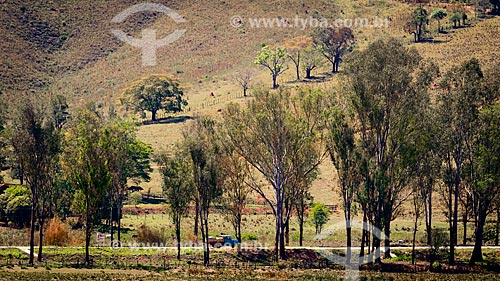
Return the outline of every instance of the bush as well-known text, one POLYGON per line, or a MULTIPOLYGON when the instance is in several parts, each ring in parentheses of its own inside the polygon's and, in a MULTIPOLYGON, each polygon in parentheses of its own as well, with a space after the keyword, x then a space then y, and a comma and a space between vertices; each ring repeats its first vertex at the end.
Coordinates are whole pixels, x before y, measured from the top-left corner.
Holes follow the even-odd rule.
POLYGON ((19 227, 28 226, 30 222, 31 204, 31 195, 30 190, 23 186, 10 186, 5 190, 3 194, 0 194, 0 219, 5 220, 11 225, 19 227))
POLYGON ((161 243, 166 244, 168 240, 168 238, 165 232, 164 228, 159 229, 155 228, 152 228, 144 224, 140 226, 139 227, 137 231, 137 238, 138 242, 145 243, 151 243, 149 244, 156 243, 161 243))
POLYGON ((241 239, 244 241, 254 241, 258 239, 257 235, 252 233, 245 233, 244 235, 243 233, 241 239))
POLYGON ((142 199, 142 194, 139 192, 132 192, 128 197, 128 203, 131 205, 136 205, 140 203, 141 203, 142 199))
POLYGON ((70 237, 68 227, 65 223, 63 223, 57 216, 49 222, 46 231, 44 238, 45 244, 49 245, 58 246, 67 246, 70 241, 70 237))

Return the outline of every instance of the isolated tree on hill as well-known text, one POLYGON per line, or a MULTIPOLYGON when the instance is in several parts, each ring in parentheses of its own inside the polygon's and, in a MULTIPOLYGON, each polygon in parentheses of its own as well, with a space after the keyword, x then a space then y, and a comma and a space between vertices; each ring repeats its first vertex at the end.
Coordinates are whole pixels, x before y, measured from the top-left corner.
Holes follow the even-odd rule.
MULTIPOLYGON (((272 188, 272 195, 266 189, 255 177, 249 183, 253 190, 264 198, 271 208, 276 219, 275 232, 275 249, 274 256, 275 260, 286 258, 284 230, 292 208, 285 209, 286 196, 290 196, 287 188, 295 187, 294 179, 305 178, 316 171, 324 153, 321 153, 319 128, 323 109, 321 93, 309 90, 300 92, 297 98, 293 100, 289 92, 281 91, 274 93, 265 91, 256 92, 255 99, 250 102, 247 108, 242 108, 237 104, 230 104, 224 112, 225 141, 255 169, 263 176, 272 188), (306 154, 308 161, 301 161, 306 154)), ((297 200, 294 196, 292 200, 297 200)))
POLYGON ((253 72, 247 69, 239 72, 236 74, 235 79, 237 82, 241 87, 243 91, 243 96, 246 97, 247 97, 247 92, 250 87, 251 87, 251 83, 254 75, 253 72))
POLYGON ((89 249, 91 236, 93 227, 99 218, 99 211, 104 205, 112 183, 112 176, 109 170, 107 156, 106 145, 102 137, 102 121, 96 112, 87 106, 76 113, 68 127, 65 137, 65 142, 64 151, 62 157, 62 165, 64 173, 67 179, 75 188, 83 199, 83 203, 85 222, 85 262, 87 265, 91 263, 89 249))
POLYGON ((320 203, 313 203, 310 214, 309 215, 311 220, 315 227, 315 231, 317 235, 321 234, 323 226, 328 222, 330 213, 329 209, 324 205, 320 203))
POLYGON ((428 12, 421 6, 414 10, 414 11, 410 19, 407 24, 408 32, 414 35, 414 42, 417 43, 422 41, 423 40, 423 36, 426 31, 426 26, 428 23, 428 12))
POLYGON ((41 261, 42 257, 43 233, 44 222, 47 218, 49 209, 51 189, 58 155, 60 151, 60 142, 59 133, 56 129, 47 110, 48 105, 44 104, 42 100, 25 96, 15 102, 12 114, 13 119, 9 131, 10 140, 17 160, 22 168, 23 177, 31 192, 31 204, 30 243, 30 256, 29 263, 33 265, 34 259, 34 234, 36 227, 36 219, 38 219, 39 237, 39 251, 38 260, 41 261))
POLYGON ((453 22, 453 27, 456 28, 460 27, 460 18, 461 18, 459 14, 457 13, 455 13, 451 15, 449 19, 452 24, 453 22))
POLYGON ((313 39, 314 45, 332 65, 332 73, 335 73, 339 71, 339 65, 344 54, 351 49, 354 44, 354 37, 353 33, 351 29, 346 27, 337 29, 331 28, 326 28, 318 29, 313 35, 313 39))
POLYGON ((436 19, 438 23, 438 32, 442 32, 440 23, 442 19, 443 19, 447 16, 447 12, 445 10, 439 9, 437 10, 436 10, 431 13, 431 17, 432 19, 436 19))
POLYGON ((148 111, 152 112, 152 121, 156 121, 156 115, 159 110, 163 110, 167 112, 171 112, 175 113, 183 111, 183 109, 188 103, 183 97, 183 92, 180 88, 178 82, 166 75, 158 74, 154 74, 145 77, 134 82, 124 90, 120 99, 123 104, 139 112, 148 111))
POLYGON ((163 180, 163 193, 168 204, 168 208, 174 222, 177 242, 177 259, 180 260, 181 240, 181 219, 188 215, 193 192, 192 175, 191 173, 192 169, 186 155, 182 155, 182 151, 175 151, 175 156, 171 157, 164 153, 158 156, 157 161, 161 167, 160 170, 163 180))
POLYGON ((312 78, 311 73, 314 69, 322 65, 323 61, 321 55, 318 50, 314 47, 310 46, 305 48, 302 52, 302 66, 305 72, 305 77, 306 79, 310 79, 312 78))
POLYGON ((269 70, 272 77, 273 83, 272 89, 278 88, 277 79, 278 76, 288 69, 285 64, 288 54, 285 48, 280 47, 276 47, 272 49, 267 46, 263 46, 260 52, 255 60, 255 64, 260 65, 265 67, 269 70))
POLYGON ((312 38, 307 36, 298 36, 300 37, 295 37, 285 41, 285 47, 288 53, 288 57, 291 59, 295 66, 296 70, 296 78, 298 82, 300 79, 300 68, 302 51, 313 44, 312 38))

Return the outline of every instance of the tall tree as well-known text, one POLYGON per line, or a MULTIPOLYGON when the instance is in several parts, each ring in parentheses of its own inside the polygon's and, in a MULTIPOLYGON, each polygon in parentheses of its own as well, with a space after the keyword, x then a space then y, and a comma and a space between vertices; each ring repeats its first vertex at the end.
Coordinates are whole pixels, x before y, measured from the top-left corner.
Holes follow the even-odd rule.
POLYGON ((193 169, 193 180, 195 188, 195 196, 198 203, 197 210, 200 220, 200 225, 204 250, 204 265, 208 267, 210 259, 210 253, 208 240, 209 226, 209 213, 211 205, 222 195, 221 182, 220 161, 221 145, 218 143, 216 133, 216 124, 214 120, 208 117, 202 116, 198 116, 191 127, 183 133, 184 143, 191 160, 193 169))
POLYGON ((341 196, 343 205, 344 215, 346 223, 346 244, 347 248, 346 255, 346 264, 350 264, 351 256, 352 236, 351 231, 352 209, 355 195, 361 182, 360 169, 359 165, 361 156, 356 145, 355 130, 352 124, 351 115, 343 109, 338 101, 333 100, 328 125, 329 137, 327 143, 329 155, 333 163, 340 182, 340 188, 339 192, 341 196))
POLYGON ((136 138, 136 127, 131 123, 117 119, 111 119, 103 127, 102 137, 103 141, 103 149, 106 151, 107 165, 112 178, 112 187, 109 193, 110 207, 109 205, 110 217, 110 231, 113 239, 113 213, 115 213, 117 224, 117 232, 118 234, 117 241, 121 242, 121 212, 125 195, 127 191, 127 184, 132 180, 136 185, 143 181, 150 181, 149 175, 152 171, 150 164, 150 155, 153 149, 148 145, 136 138))
POLYGON ((354 44, 354 37, 353 33, 351 29, 346 27, 336 29, 329 27, 331 28, 326 28, 318 29, 313 35, 313 40, 316 47, 323 55, 332 65, 332 73, 335 73, 339 71, 339 65, 342 59, 342 56, 348 51, 349 51, 354 44))
MULTIPOLYGON (((352 94, 351 98, 360 137, 361 159, 361 172, 364 182, 360 197, 362 205, 366 205, 366 210, 371 216, 370 220, 374 226, 375 230, 373 234, 373 247, 379 251, 380 241, 378 230, 384 229, 385 239, 385 247, 390 249, 390 223, 394 219, 398 209, 406 199, 408 192, 404 191, 411 176, 415 172, 413 152, 411 142, 413 136, 418 132, 414 121, 419 118, 419 108, 426 98, 426 91, 431 81, 420 77, 418 69, 421 58, 415 49, 407 49, 395 39, 379 40, 369 45, 368 49, 355 55, 350 67, 348 81, 348 86, 352 94)), ((376 252, 377 257, 381 256, 376 252)))
POLYGON ((47 110, 48 106, 41 100, 34 97, 24 96, 18 99, 13 108, 13 118, 9 131, 11 143, 17 160, 22 168, 23 177, 31 192, 31 207, 30 240, 30 256, 29 263, 33 265, 34 259, 34 235, 36 227, 36 221, 38 218, 39 236, 39 252, 38 259, 40 262, 42 258, 43 236, 43 230, 44 222, 47 218, 49 207, 52 182, 55 174, 55 168, 60 148, 59 133, 55 128, 50 115, 47 110))
POLYGON ((65 135, 65 144, 62 159, 62 165, 64 173, 71 185, 76 188, 83 199, 83 204, 85 220, 85 264, 91 264, 89 248, 93 226, 100 221, 100 210, 104 205, 112 183, 112 176, 109 170, 106 147, 107 145, 102 136, 103 133, 102 120, 95 111, 87 106, 76 113, 69 126, 65 135))
POLYGON ((454 264, 455 260, 455 248, 457 241, 459 198, 462 190, 464 174, 464 168, 470 158, 471 147, 473 138, 476 132, 479 109, 483 98, 480 93, 481 83, 483 76, 479 63, 475 58, 465 62, 459 67, 449 71, 441 82, 441 86, 444 90, 438 100, 439 108, 438 123, 441 132, 440 147, 440 155, 445 163, 443 173, 447 191, 446 204, 448 208, 448 215, 450 230, 450 255, 449 260, 450 264, 454 264))
MULTIPOLYGON (((469 263, 472 265, 483 260, 482 250, 482 246, 484 235, 484 228, 487 216, 493 212, 497 206, 495 206, 500 200, 500 104, 497 102, 485 106, 480 112, 478 122, 478 132, 474 140, 472 151, 472 166, 475 170, 472 175, 472 197, 473 211, 475 219, 475 240, 474 249, 469 263)), ((483 92, 491 89, 483 88, 483 92)), ((497 89, 497 97, 500 96, 497 89)))
POLYGON ((192 175, 192 168, 190 165, 190 161, 186 161, 187 156, 183 154, 181 150, 177 150, 172 158, 164 153, 159 155, 157 159, 158 164, 161 166, 160 170, 163 180, 163 192, 168 204, 168 208, 175 226, 175 230, 177 242, 177 259, 180 260, 181 240, 181 219, 188 215, 193 192, 192 175))
POLYGON ((276 47, 271 49, 269 46, 263 46, 260 52, 255 60, 255 64, 257 64, 266 67, 269 71, 271 75, 273 83, 272 89, 278 88, 277 79, 278 76, 288 69, 285 63, 288 56, 286 49, 281 47, 276 47))
POLYGON ((248 107, 244 109, 236 104, 230 104, 225 112, 224 121, 226 132, 226 141, 256 170, 264 177, 272 188, 272 195, 254 178, 250 183, 253 190, 264 198, 269 205, 275 217, 275 260, 286 258, 284 228, 293 208, 285 209, 286 196, 290 196, 287 190, 287 186, 295 186, 292 179, 305 178, 314 173, 325 153, 321 153, 318 129, 321 123, 322 101, 322 95, 319 91, 307 90, 299 93, 296 99, 291 98, 290 93, 283 91, 272 93, 263 91, 255 93, 255 100, 250 101, 248 107), (308 155, 308 162, 303 162, 304 155, 308 155))
POLYGON ((152 121, 156 121, 157 111, 162 110, 175 113, 184 111, 182 110, 188 103, 183 97, 183 92, 177 81, 166 75, 160 74, 154 74, 145 77, 134 82, 124 90, 120 99, 123 104, 134 109, 136 111, 150 111, 152 114, 152 121))
POLYGON ((247 183, 249 178, 250 168, 248 163, 232 149, 228 149, 223 155, 221 161, 222 184, 223 190, 223 203, 229 219, 234 229, 236 238, 240 242, 238 245, 238 251, 241 251, 241 243, 242 241, 241 228, 243 212, 246 205, 247 199, 251 192, 251 190, 247 183))

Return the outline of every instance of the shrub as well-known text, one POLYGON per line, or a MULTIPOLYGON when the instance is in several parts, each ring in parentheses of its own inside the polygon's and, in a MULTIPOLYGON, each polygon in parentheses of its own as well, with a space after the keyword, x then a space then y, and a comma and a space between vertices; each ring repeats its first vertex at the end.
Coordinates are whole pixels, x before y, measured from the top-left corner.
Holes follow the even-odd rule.
POLYGON ((128 197, 128 203, 132 205, 137 205, 137 204, 141 203, 142 199, 142 194, 139 192, 132 192, 128 197))
POLYGON ((47 245, 61 246, 65 246, 70 242, 70 238, 68 228, 68 226, 64 223, 56 216, 56 217, 49 222, 46 231, 45 236, 45 240, 44 240, 47 245))
POLYGON ((245 233, 244 235, 243 233, 241 239, 244 241, 254 241, 258 239, 257 235, 252 233, 245 233))
POLYGON ((138 242, 145 243, 151 243, 149 244, 156 243, 161 243, 166 244, 168 239, 164 228, 159 229, 150 227, 146 225, 143 224, 138 228, 137 233, 137 238, 138 242))

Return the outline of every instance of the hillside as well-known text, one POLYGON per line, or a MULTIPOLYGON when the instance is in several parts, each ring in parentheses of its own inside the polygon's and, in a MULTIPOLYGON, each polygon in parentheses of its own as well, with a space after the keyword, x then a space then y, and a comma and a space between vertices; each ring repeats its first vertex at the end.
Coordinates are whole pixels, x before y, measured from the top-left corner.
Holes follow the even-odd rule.
MULTIPOLYGON (((413 6, 398 1, 384 0, 333 1, 329 0, 282 0, 270 2, 253 0, 249 1, 225 0, 204 1, 186 0, 158 1, 179 13, 187 22, 176 25, 170 18, 159 13, 137 13, 119 24, 111 23, 112 18, 127 8, 142 1, 127 0, 82 2, 74 0, 62 1, 32 1, 28 4, 19 0, 0 2, 0 65, 0 92, 12 95, 22 91, 42 92, 46 91, 66 95, 74 107, 94 100, 102 108, 117 104, 117 97, 125 86, 132 81, 152 73, 168 73, 176 76, 181 82, 190 103, 187 115, 204 114, 215 114, 229 101, 243 101, 238 96, 239 89, 233 77, 235 72, 242 69, 256 69, 255 84, 269 84, 269 78, 266 71, 253 65, 253 58, 263 44, 282 44, 286 39, 301 35, 309 35, 313 29, 289 28, 253 28, 245 21, 249 18, 325 18, 332 21, 337 18, 391 18, 388 28, 355 28, 357 47, 362 48, 375 39, 381 37, 394 36, 410 44, 412 36, 403 30, 401 15, 412 11, 413 6), (141 51, 116 39, 110 31, 118 27, 138 39, 145 28, 156 29, 158 39, 179 28, 187 29, 185 35, 171 44, 157 50, 157 65, 152 67, 141 67, 141 51), (238 28, 231 26, 230 19, 237 15, 243 19, 243 26, 238 28)), ((498 62, 500 39, 497 33, 500 29, 500 17, 470 22, 471 26, 458 29, 447 29, 448 33, 440 35, 435 34, 432 42, 413 44, 423 57, 436 61, 443 71, 472 56, 477 56, 486 68, 498 62)), ((173 123, 141 126, 138 135, 157 150, 167 149, 178 139, 186 123, 173 123)), ((313 195, 321 201, 330 201, 334 196, 331 190, 335 185, 334 177, 331 165, 326 160, 319 179, 314 183, 313 195)), ((315 84, 327 89, 335 84, 335 77, 331 78, 323 73, 329 69, 325 66, 317 71, 317 75, 327 77, 326 82, 315 84)), ((295 86, 293 70, 289 70, 278 80, 283 85, 295 86)), ((145 188, 159 193, 159 177, 156 172, 151 183, 144 184, 145 188)), ((435 29, 435 22, 431 22, 431 29, 435 29)), ((450 24, 443 21, 446 29, 450 24)), ((476 17, 471 13, 468 18, 476 17)), ((426 7, 431 10, 437 7, 426 7)))

